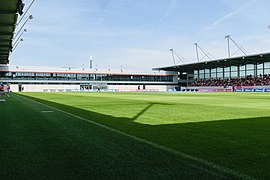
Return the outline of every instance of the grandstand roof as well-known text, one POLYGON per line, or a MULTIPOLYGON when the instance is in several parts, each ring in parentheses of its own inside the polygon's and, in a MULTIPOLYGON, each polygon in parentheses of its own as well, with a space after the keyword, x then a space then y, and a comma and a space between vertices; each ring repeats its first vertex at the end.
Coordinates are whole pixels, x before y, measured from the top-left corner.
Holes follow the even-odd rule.
POLYGON ((175 71, 189 71, 197 69, 204 69, 221 67, 236 66, 240 65, 253 64, 264 62, 270 62, 270 53, 260 53, 262 54, 247 55, 245 56, 228 58, 220 59, 209 61, 205 61, 187 64, 177 65, 165 67, 155 68, 152 69, 154 70, 175 71))
POLYGON ((22 9, 23 5, 22 4, 22 0, 0 0, 0 64, 8 64, 9 62, 9 55, 12 50, 12 42, 15 29, 18 16, 18 13, 22 15, 22 9))

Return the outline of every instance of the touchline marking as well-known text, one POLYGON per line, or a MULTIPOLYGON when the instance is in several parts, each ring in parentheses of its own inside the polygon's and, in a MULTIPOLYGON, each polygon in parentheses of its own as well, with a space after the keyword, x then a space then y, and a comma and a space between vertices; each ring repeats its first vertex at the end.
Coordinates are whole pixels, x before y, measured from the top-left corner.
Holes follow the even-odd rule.
MULTIPOLYGON (((70 113, 42 103, 23 96, 19 96, 28 100, 57 111, 74 117, 83 121, 85 121, 95 125, 106 129, 111 131, 122 135, 143 143, 150 145, 154 147, 170 153, 175 154, 182 157, 183 158, 188 159, 207 166, 213 169, 223 172, 223 173, 232 175, 242 179, 255 180, 256 178, 250 176, 238 171, 225 167, 221 166, 209 161, 190 155, 184 153, 180 151, 175 150, 162 145, 157 144, 138 137, 133 135, 128 134, 124 132, 114 129, 99 123, 90 120, 76 115, 70 113)), ((209 172, 209 170, 205 168, 201 167, 200 168, 205 171, 209 172)), ((199 168, 199 167, 195 166, 198 168, 199 168)))
POLYGON ((50 111, 46 110, 48 111, 40 111, 43 113, 51 113, 55 111, 50 111))

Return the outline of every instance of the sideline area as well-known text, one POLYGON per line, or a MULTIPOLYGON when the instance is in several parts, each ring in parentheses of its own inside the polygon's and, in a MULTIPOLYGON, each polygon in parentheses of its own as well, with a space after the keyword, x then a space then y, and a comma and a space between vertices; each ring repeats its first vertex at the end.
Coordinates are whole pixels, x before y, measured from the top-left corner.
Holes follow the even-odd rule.
POLYGON ((34 102, 25 98, 12 94, 5 103, 1 105, 0 138, 0 162, 0 178, 20 178, 24 179, 43 178, 48 178, 59 179, 57 178, 104 179, 112 178, 119 179, 168 179, 174 179, 178 178, 185 179, 225 179, 229 176, 217 171, 191 162, 187 160, 133 139, 97 126, 69 115, 34 102))

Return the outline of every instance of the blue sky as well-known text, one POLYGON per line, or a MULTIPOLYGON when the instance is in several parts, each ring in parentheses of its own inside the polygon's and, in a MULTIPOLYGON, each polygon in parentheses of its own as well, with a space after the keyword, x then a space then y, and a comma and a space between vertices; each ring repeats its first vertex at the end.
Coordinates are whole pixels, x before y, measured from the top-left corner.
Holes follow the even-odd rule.
MULTIPOLYGON (((230 34, 232 38, 252 54, 266 52, 270 52, 270 21, 269 0, 154 0, 50 0, 36 0, 29 13, 33 15, 34 19, 28 22, 26 26, 28 32, 23 34, 24 41, 20 43, 18 47, 10 56, 10 65, 40 65, 44 66, 75 67, 87 66, 91 55, 93 55, 94 67, 116 69, 138 69, 149 70, 154 67, 173 65, 173 61, 169 49, 173 48, 177 53, 185 57, 184 61, 187 63, 196 61, 196 56, 194 43, 196 42, 216 58, 222 58, 227 57, 227 45, 225 36, 230 34)), ((231 52, 235 52, 237 48, 231 45, 231 52)), ((25 0, 26 8, 32 0, 25 0)), ((243 55, 239 51, 235 56, 243 55)))

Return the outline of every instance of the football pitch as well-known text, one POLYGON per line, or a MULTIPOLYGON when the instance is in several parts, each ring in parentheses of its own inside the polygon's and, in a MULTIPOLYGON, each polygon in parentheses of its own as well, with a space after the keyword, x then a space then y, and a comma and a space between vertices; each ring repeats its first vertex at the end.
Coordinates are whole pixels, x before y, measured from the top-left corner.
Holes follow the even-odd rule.
POLYGON ((28 93, 12 94, 9 98, 5 97, 6 102, 0 104, 0 179, 8 178, 13 179, 101 179, 269 179, 270 172, 270 94, 266 93, 153 93, 140 92, 136 93, 28 93))

